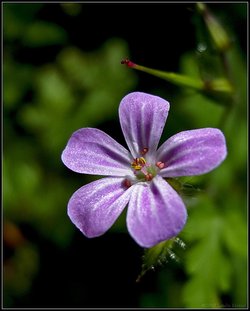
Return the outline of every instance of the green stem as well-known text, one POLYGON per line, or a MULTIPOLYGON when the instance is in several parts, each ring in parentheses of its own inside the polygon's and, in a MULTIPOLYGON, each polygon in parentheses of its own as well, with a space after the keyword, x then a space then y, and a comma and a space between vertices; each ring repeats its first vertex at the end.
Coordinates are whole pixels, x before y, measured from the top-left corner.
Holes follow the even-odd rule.
POLYGON ((133 68, 153 75, 178 85, 193 88, 197 90, 203 90, 205 85, 203 81, 199 79, 194 79, 188 76, 187 76, 180 74, 170 72, 166 72, 149 68, 140 65, 134 64, 133 68))
POLYGON ((125 64, 129 67, 155 76, 177 85, 190 88, 207 93, 211 93, 212 94, 216 93, 221 94, 225 94, 232 93, 233 89, 230 83, 227 79, 221 78, 216 79, 212 80, 204 80, 197 78, 195 78, 181 74, 177 73, 161 71, 162 70, 157 70, 136 64, 129 60, 130 59, 125 59, 120 63, 125 64))

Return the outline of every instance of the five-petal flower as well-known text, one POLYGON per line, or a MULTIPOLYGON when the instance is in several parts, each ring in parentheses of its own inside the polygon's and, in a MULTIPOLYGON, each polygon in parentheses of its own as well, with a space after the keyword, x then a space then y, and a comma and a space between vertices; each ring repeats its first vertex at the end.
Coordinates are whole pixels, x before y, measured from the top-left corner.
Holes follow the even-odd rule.
POLYGON ((171 137, 157 149, 158 145, 169 112, 169 103, 160 97, 140 92, 135 92, 129 94, 122 99, 119 109, 119 114, 121 126, 129 151, 101 130, 93 128, 82 128, 73 133, 67 145, 62 154, 62 161, 70 169, 79 173, 91 174, 107 176, 82 187, 73 194, 68 204, 68 214, 72 222, 88 237, 96 237, 105 233, 113 224, 128 203, 127 220, 127 227, 130 234, 141 247, 151 247, 160 242, 175 237, 180 232, 186 223, 187 213, 185 206, 181 198, 164 178, 197 175, 207 173, 219 165, 225 159, 227 152, 224 134, 217 128, 205 128, 186 131, 181 132, 171 137))

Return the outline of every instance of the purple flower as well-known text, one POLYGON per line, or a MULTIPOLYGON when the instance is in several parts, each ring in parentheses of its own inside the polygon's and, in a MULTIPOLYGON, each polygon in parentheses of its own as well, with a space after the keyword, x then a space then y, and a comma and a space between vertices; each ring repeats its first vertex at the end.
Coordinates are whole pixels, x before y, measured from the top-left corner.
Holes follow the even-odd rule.
POLYGON ((62 155, 62 161, 70 169, 79 173, 102 175, 106 177, 90 183, 77 190, 72 196, 68 204, 68 214, 72 222, 88 237, 96 237, 105 233, 113 224, 128 203, 127 220, 127 227, 130 234, 141 247, 151 247, 160 242, 174 237, 182 230, 187 218, 187 211, 181 198, 177 193, 163 178, 205 174, 218 166, 225 158, 227 153, 224 135, 219 129, 211 128, 198 129, 181 132, 171 137, 157 149, 158 144, 167 118, 170 104, 165 100, 159 97, 139 92, 129 94, 122 99, 119 109, 119 114, 121 126, 129 151, 101 130, 93 128, 82 128, 73 133, 62 155))

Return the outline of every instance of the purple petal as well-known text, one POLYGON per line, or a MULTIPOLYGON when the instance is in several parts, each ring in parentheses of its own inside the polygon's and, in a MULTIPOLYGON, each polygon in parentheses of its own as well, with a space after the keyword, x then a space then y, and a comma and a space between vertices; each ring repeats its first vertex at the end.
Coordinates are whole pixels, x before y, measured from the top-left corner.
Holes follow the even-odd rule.
POLYGON ((134 158, 141 156, 141 152, 144 148, 148 148, 149 150, 147 155, 149 156, 154 154, 156 150, 165 124, 169 109, 169 103, 165 100, 159 97, 139 92, 135 92, 129 94, 122 99, 119 109, 120 123, 128 146, 134 158))
POLYGON ((118 143, 108 135, 102 131, 94 128, 83 128, 73 133, 65 149, 62 154, 62 160, 65 165, 72 170, 79 173, 114 176, 123 176, 131 174, 131 161, 129 152, 123 146, 118 143))
POLYGON ((79 229, 88 237, 96 237, 101 235, 107 231, 113 224, 125 207, 129 199, 131 190, 133 187, 128 188, 123 186, 124 178, 102 178, 102 179, 95 181, 84 186, 77 190, 72 196, 68 204, 68 214, 71 220, 76 226, 79 229))
POLYGON ((181 132, 171 137, 161 146, 157 152, 157 160, 163 162, 166 167, 159 172, 162 177, 169 177, 188 176, 204 174, 212 170, 220 164, 225 158, 227 154, 225 139, 224 135, 219 129, 211 128, 206 128, 202 129, 199 129, 181 132))
POLYGON ((186 221, 187 215, 185 206, 181 198, 165 180, 158 176, 154 178, 150 184, 146 185, 139 184, 132 187, 134 188, 130 198, 127 216, 127 222, 128 230, 137 243, 143 247, 151 247, 160 242, 171 238, 177 235, 182 229, 186 221))

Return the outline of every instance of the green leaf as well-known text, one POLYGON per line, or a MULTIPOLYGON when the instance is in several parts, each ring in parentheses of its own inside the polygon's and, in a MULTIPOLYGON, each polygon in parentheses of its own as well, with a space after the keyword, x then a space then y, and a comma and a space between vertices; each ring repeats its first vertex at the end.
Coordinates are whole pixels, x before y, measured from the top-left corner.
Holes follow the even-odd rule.
POLYGON ((38 47, 42 46, 51 45, 61 44, 65 43, 67 39, 67 35, 64 29, 59 26, 55 24, 42 21, 38 21, 31 23, 27 28, 25 35, 22 40, 23 45, 30 47, 38 47))
POLYGON ((13 61, 8 53, 5 59, 3 69, 4 76, 3 83, 3 88, 4 90, 3 95, 3 99, 5 108, 12 109, 21 104, 22 99, 27 91, 31 88, 31 83, 33 76, 33 72, 34 68, 30 65, 24 65, 13 61))
MULTIPOLYGON (((246 259, 247 257, 247 225, 245 220, 241 215, 237 209, 235 208, 236 209, 230 210, 230 209, 226 212, 225 217, 225 224, 223 232, 223 240, 226 246, 230 252, 236 255, 241 257, 242 259, 246 259)), ((240 202, 239 200, 235 202, 234 206, 237 207, 240 202)), ((243 201, 242 203, 244 207, 247 203, 243 201)))
POLYGON ((209 308, 218 307, 220 304, 220 295, 230 289, 230 283, 232 271, 231 268, 230 261, 224 252, 223 249, 222 237, 224 229, 224 219, 216 212, 216 208, 210 200, 203 197, 201 206, 197 207, 193 215, 190 215, 189 222, 184 231, 186 239, 195 243, 187 251, 185 264, 189 279, 186 284, 183 291, 183 300, 186 306, 190 308, 209 308))
POLYGON ((34 20, 37 13, 44 5, 43 3, 3 3, 3 16, 4 40, 14 40, 22 38, 26 32, 28 25, 34 20))

